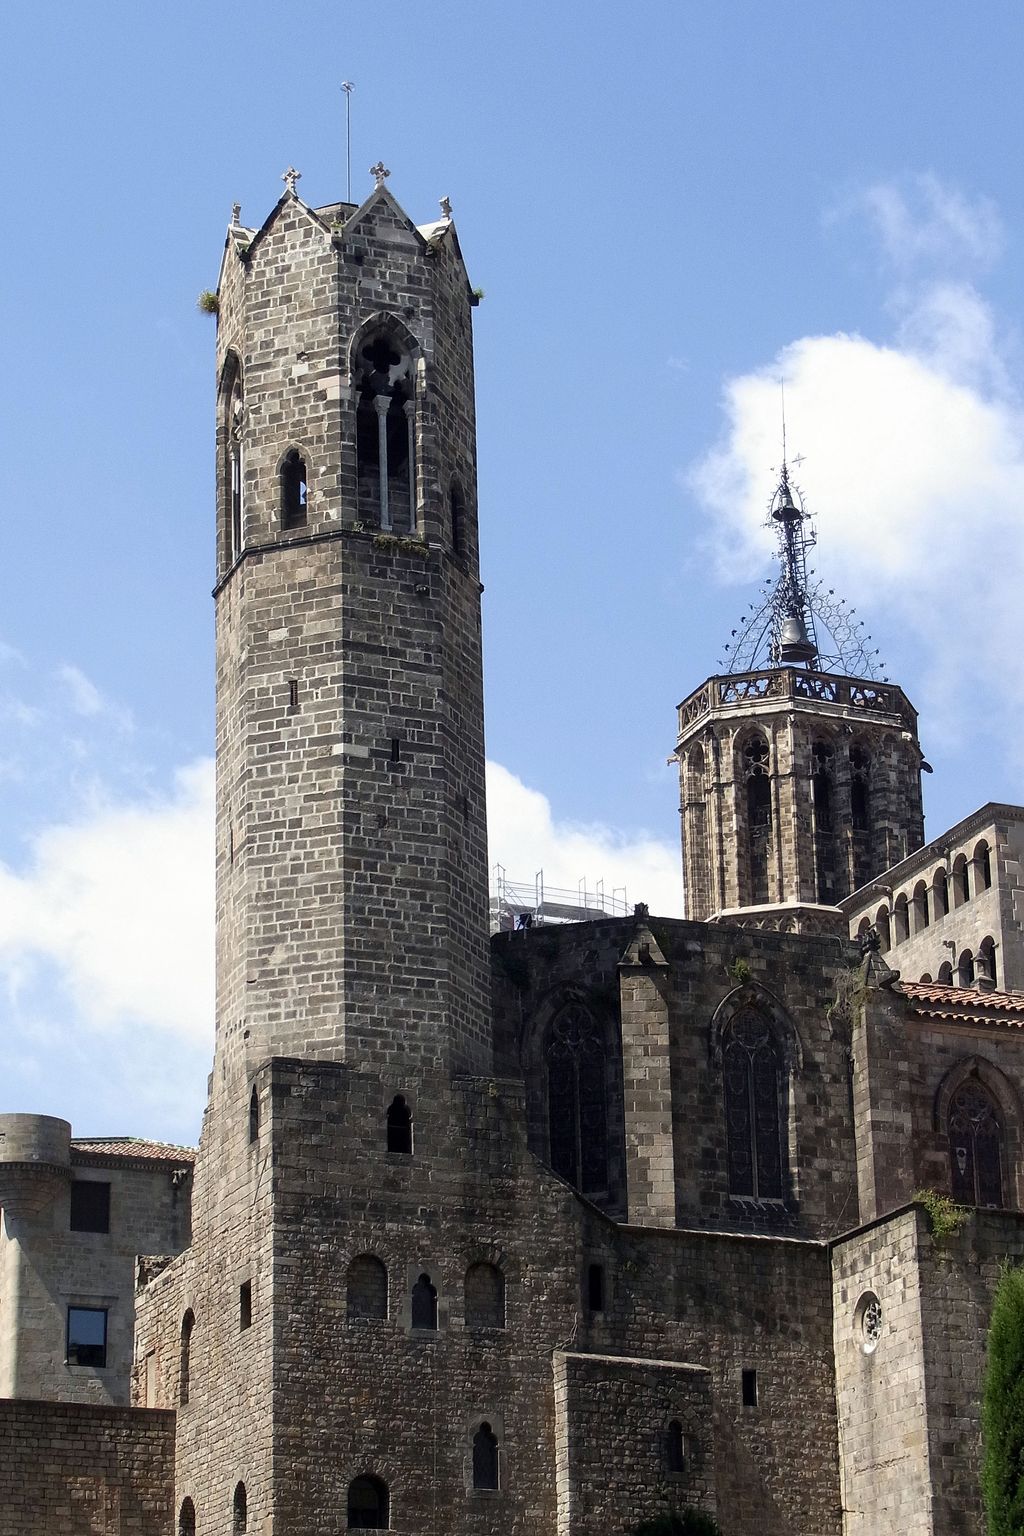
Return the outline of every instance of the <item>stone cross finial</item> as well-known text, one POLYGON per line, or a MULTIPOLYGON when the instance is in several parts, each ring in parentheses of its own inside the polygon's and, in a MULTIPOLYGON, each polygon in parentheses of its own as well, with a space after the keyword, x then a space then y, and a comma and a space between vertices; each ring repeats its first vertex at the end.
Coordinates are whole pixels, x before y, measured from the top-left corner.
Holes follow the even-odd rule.
POLYGON ((441 212, 443 218, 451 218, 452 212, 451 200, 447 197, 442 197, 439 201, 441 212))
POLYGON ((293 167, 290 167, 282 174, 281 179, 285 182, 287 191, 294 196, 297 195, 296 188, 296 183, 301 177, 301 173, 293 167))
POLYGON ((375 165, 370 168, 370 173, 375 177, 375 181, 377 188, 383 186, 385 181, 391 174, 389 169, 385 167, 383 161, 378 161, 375 165))
POLYGON ((236 227, 240 225, 241 204, 235 201, 232 205, 231 225, 236 227))

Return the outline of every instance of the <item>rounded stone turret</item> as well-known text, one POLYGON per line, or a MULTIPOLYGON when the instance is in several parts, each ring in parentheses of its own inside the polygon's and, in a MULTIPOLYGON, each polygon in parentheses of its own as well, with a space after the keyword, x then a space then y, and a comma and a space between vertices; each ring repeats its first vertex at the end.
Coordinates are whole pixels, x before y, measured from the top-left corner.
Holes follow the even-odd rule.
POLYGON ((52 1201, 71 1176, 70 1147, 71 1127, 69 1122, 56 1117, 27 1114, 0 1114, 0 1206, 11 1218, 36 1214, 52 1201))

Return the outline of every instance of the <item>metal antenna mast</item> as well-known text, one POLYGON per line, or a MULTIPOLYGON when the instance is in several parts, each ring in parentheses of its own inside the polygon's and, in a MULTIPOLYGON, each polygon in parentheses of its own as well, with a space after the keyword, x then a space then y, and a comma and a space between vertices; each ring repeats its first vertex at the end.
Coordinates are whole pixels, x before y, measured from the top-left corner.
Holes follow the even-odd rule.
POLYGON ((354 86, 353 82, 347 80, 342 83, 341 87, 346 97, 346 148, 347 184, 346 201, 351 203, 352 182, 351 167, 351 97, 354 86))

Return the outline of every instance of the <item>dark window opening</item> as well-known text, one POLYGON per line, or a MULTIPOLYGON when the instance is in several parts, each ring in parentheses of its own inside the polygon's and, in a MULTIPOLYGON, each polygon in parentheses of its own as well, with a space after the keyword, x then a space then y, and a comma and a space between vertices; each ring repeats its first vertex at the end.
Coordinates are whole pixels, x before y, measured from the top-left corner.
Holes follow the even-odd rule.
POLYGON ((473 1487, 478 1490, 497 1490, 499 1486, 499 1460, 497 1436, 493 1432, 489 1423, 485 1422, 480 1425, 473 1438, 472 1455, 473 1487))
POLYGON ((832 904, 836 895, 836 853, 835 849, 832 772, 834 753, 830 743, 818 741, 812 746, 812 800, 814 819, 814 845, 817 900, 823 904, 832 904))
POLYGON ((347 1316, 350 1321, 356 1320, 373 1321, 386 1319, 388 1314, 388 1278, 386 1265, 374 1255, 364 1254, 354 1257, 348 1267, 346 1290, 347 1316))
POLYGON ((742 1404, 746 1407, 758 1407, 758 1394, 757 1373, 755 1369, 747 1368, 741 1371, 741 1382, 742 1404))
POLYGON ((586 1280, 586 1297, 588 1310, 593 1313, 600 1313, 604 1312, 605 1298, 604 1269, 600 1264, 595 1263, 588 1265, 586 1280))
POLYGON ((411 1300, 411 1328, 431 1331, 436 1331, 438 1327, 438 1308, 437 1291, 428 1274, 422 1273, 413 1286, 411 1300))
POLYGON ((989 889, 992 885, 992 874, 991 851, 988 844, 983 842, 975 849, 975 861, 978 874, 978 885, 980 889, 989 889))
POLYGON ((677 1420, 673 1420, 668 1423, 665 1440, 665 1446, 666 1468, 669 1473, 675 1475, 684 1474, 686 1466, 685 1442, 681 1423, 677 1420))
POLYGON ((186 1406, 189 1402, 190 1388, 190 1368, 191 1340, 195 1321, 194 1314, 190 1308, 184 1315, 181 1326, 179 1376, 179 1403, 186 1406))
POLYGON ((915 932, 921 932, 928 928, 930 921, 927 887, 923 881, 919 881, 915 887, 913 896, 914 914, 914 926, 915 932))
POLYGON ((233 1531, 236 1536, 241 1536, 248 1531, 247 1495, 244 1483, 239 1482, 235 1489, 233 1499, 233 1531))
POLYGON ((547 1046, 549 1151, 552 1169, 587 1195, 605 1192, 608 1186, 608 1139, 605 1054, 602 1033, 590 1012, 580 1004, 571 1004, 561 1010, 552 1022, 547 1046))
POLYGON ((933 880, 933 895, 935 916, 936 920, 949 914, 949 897, 948 882, 945 870, 939 869, 935 874, 933 880))
POLYGON ((307 475, 305 462, 296 450, 291 450, 282 462, 280 473, 281 495, 281 526, 285 530, 303 527, 307 524, 307 475))
POLYGON ((970 900, 969 874, 967 862, 964 856, 960 855, 955 862, 952 871, 953 897, 953 904, 955 908, 961 906, 970 900))
POLYGON ((467 552, 466 545, 466 514, 465 499, 458 483, 453 483, 450 490, 449 506, 450 516, 451 546, 454 554, 460 558, 464 558, 467 552))
POLYGON ((103 1369, 107 1362, 107 1310, 100 1308, 69 1306, 67 1314, 67 1359, 69 1364, 103 1369))
POLYGON ((465 1323, 466 1327, 503 1329, 505 1325, 505 1283, 503 1274, 497 1266, 489 1263, 477 1263, 468 1267, 465 1278, 464 1303, 465 1323))
POLYGON ((299 707, 299 683, 297 679, 290 679, 288 682, 288 708, 290 712, 296 712, 299 707))
POLYGON ((759 735, 750 739, 743 748, 744 769, 746 780, 747 837, 749 884, 749 899, 752 904, 763 904, 769 902, 769 857, 771 850, 772 822, 771 789, 768 741, 759 735))
POLYGON ((241 372, 235 361, 224 398, 224 415, 223 426, 225 450, 224 471, 226 510, 225 542, 227 562, 232 563, 241 553, 243 540, 242 437, 244 418, 244 403, 241 372))
POLYGON ((178 1530, 179 1536, 195 1536, 196 1526, 196 1519, 194 1506, 191 1498, 185 1498, 180 1507, 178 1523, 178 1530))
POLYGON ((958 985, 966 988, 973 987, 975 983, 975 969, 973 953, 969 950, 964 950, 960 956, 957 965, 957 975, 958 985))
POLYGON ((244 1331, 252 1325, 252 1281, 245 1281, 239 1287, 239 1330, 244 1331))
POLYGON ((390 743, 390 761, 397 764, 401 759, 401 742, 399 737, 392 737, 390 743))
POLYGON ((358 510, 363 521, 389 530, 415 531, 417 523, 415 501, 415 422, 412 360, 379 332, 364 342, 355 361, 359 389, 356 416, 358 510))
POLYGON ((71 1183, 70 1200, 70 1231, 108 1233, 110 1229, 110 1197, 111 1185, 107 1182, 76 1180, 71 1183))
POLYGON ((952 964, 949 962, 945 962, 940 965, 937 975, 937 981, 941 984, 952 984, 953 975, 952 970, 952 964))
POLYGON ((909 907, 907 897, 902 893, 895 901, 893 921, 893 943, 898 944, 907 940, 910 936, 909 919, 909 907))
POLYGON ((362 1476, 355 1479, 349 1486, 347 1504, 347 1521, 349 1528, 366 1529, 387 1529, 389 1525, 389 1498, 387 1486, 378 1478, 370 1476, 362 1476))
POLYGON ((754 1008, 744 1008, 732 1019, 723 1048, 723 1066, 727 1131, 729 1192, 732 1196, 781 1200, 784 1194, 784 1171, 781 1136, 781 1056, 767 1019, 754 1008))
POLYGON ((1001 1208, 1003 1204, 1002 1179, 1002 1131, 995 1105, 979 1083, 973 1080, 964 1084, 952 1098, 949 1114, 949 1134, 952 1196, 955 1200, 967 1205, 1001 1208))
POLYGON ((398 1094, 393 1100, 387 1111, 387 1152, 411 1155, 413 1149, 412 1130, 412 1117, 411 1110, 402 1094, 398 1094))
POLYGON ((976 961, 976 969, 980 978, 988 980, 994 988, 998 982, 996 967, 996 948, 994 940, 990 937, 986 937, 981 943, 976 961))
POLYGON ((251 1093, 249 1105, 248 1128, 248 1137, 250 1144, 258 1142, 260 1127, 260 1108, 258 1090, 254 1085, 251 1093))

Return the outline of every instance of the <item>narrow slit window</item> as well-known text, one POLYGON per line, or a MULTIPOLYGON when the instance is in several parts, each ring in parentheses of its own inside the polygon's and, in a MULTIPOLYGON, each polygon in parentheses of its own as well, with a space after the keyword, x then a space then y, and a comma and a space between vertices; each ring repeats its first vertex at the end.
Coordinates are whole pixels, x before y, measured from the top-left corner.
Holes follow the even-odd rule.
POLYGON ((290 679, 288 682, 288 708, 290 712, 296 712, 299 707, 299 683, 297 679, 290 679))
POLYGON ((667 1426, 665 1447, 666 1453, 666 1465, 669 1473, 677 1476, 685 1473, 686 1467, 685 1441, 681 1421, 672 1419, 667 1426))
POLYGON ((741 1385, 742 1403, 744 1407, 758 1407, 758 1386, 756 1369, 744 1368, 741 1374, 741 1385))
POLYGON ((252 1281, 245 1281, 239 1287, 239 1330, 243 1331, 251 1327, 252 1321, 252 1281))
POLYGON ((179 1403, 183 1406, 188 1404, 190 1397, 191 1373, 190 1367, 191 1357, 191 1342, 195 1321, 194 1313, 190 1308, 184 1315, 181 1326, 179 1374, 179 1403))
POLYGON ((489 1423, 484 1421, 479 1427, 474 1435, 472 1449, 473 1487, 477 1490, 497 1490, 499 1486, 499 1463, 498 1440, 489 1423))
POLYGON ((412 1134, 412 1116, 410 1108, 403 1095, 397 1094, 387 1110, 387 1152, 410 1155, 413 1149, 412 1134))
POLYGON ((280 472, 281 494, 281 525, 285 531, 307 526, 307 474, 305 461, 294 448, 287 454, 282 462, 280 472))
POLYGON ((603 1267, 597 1263, 588 1265, 586 1283, 586 1293, 588 1310, 593 1313, 603 1313, 605 1304, 605 1280, 603 1267))
POLYGON ((254 1085, 251 1093, 249 1105, 248 1128, 248 1137, 250 1145, 258 1142, 260 1130, 260 1108, 258 1090, 254 1085))
POLYGON ((436 1287, 432 1283, 430 1275, 422 1272, 413 1286, 411 1300, 411 1328, 437 1332, 438 1324, 438 1304, 436 1287))
POLYGON ((194 1506, 191 1498, 185 1498, 180 1507, 178 1523, 178 1536, 195 1536, 196 1530, 196 1519, 194 1506))
POLYGON ((243 1536, 248 1530, 247 1494, 244 1482, 239 1482, 236 1486, 233 1498, 233 1530, 234 1536, 243 1536))

